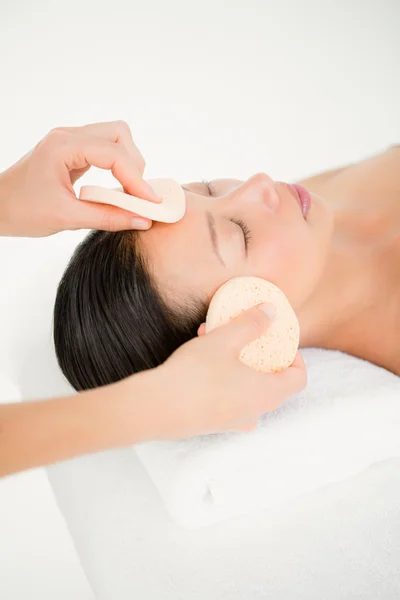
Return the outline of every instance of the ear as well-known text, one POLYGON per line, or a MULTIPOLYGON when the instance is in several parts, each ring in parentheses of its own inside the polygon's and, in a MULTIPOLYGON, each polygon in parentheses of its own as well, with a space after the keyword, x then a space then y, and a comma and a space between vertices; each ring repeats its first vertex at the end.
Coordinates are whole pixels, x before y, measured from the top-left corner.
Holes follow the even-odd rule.
POLYGON ((199 327, 197 332, 199 337, 205 335, 206 331, 206 324, 204 323, 202 323, 199 327))

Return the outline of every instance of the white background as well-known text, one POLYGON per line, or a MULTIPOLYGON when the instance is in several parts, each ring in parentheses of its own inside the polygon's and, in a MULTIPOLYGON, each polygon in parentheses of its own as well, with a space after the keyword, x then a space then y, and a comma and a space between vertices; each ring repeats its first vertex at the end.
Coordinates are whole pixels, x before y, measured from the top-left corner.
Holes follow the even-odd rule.
MULTIPOLYGON (((399 27, 400 5, 396 0, 338 0, 334 2, 283 0, 204 0, 200 2, 168 0, 74 2, 3 0, 0 5, 0 170, 5 169, 31 148, 51 127, 117 119, 126 119, 147 162, 147 177, 165 176, 184 181, 226 176, 245 178, 259 171, 267 171, 275 179, 291 181, 363 158, 400 141, 399 27)), ((0 481, 0 599, 36 599, 93 598, 42 469, 0 481)), ((18 399, 18 392, 3 377, 14 378, 16 340, 35 333, 35 322, 18 330, 18 280, 33 276, 53 252, 75 235, 67 233, 48 240, 0 240, 0 355, 2 374, 1 400, 18 399)), ((111 183, 110 175, 96 172, 87 175, 84 182, 111 183)), ((40 293, 41 283, 38 279, 35 292, 40 293)))

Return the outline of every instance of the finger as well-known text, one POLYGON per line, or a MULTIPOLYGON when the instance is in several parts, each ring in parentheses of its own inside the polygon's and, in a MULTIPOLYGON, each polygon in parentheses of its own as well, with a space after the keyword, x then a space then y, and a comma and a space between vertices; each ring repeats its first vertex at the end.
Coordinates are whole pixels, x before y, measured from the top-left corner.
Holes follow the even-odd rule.
POLYGON ((129 126, 124 120, 118 120, 116 121, 95 123, 77 127, 72 127, 58 128, 64 131, 75 134, 92 136, 104 139, 112 142, 121 144, 134 159, 139 172, 142 176, 146 165, 146 164, 143 156, 133 140, 131 131, 129 126))
POLYGON ((77 200, 78 205, 74 207, 74 211, 69 218, 71 222, 71 229, 94 229, 108 231, 122 231, 135 229, 142 230, 148 230, 152 225, 152 221, 125 210, 113 206, 77 200))
POLYGON ((221 326, 210 332, 207 336, 214 336, 214 344, 218 344, 226 350, 230 350, 233 354, 238 355, 245 346, 265 333, 271 323, 271 319, 265 311, 269 310, 272 316, 274 312, 274 308, 268 304, 267 305, 259 305, 244 312, 229 323, 221 326), (261 309, 262 306, 267 307, 266 310, 261 309))
POLYGON ((152 201, 157 197, 157 203, 159 200, 148 183, 143 180, 140 173, 128 154, 122 147, 110 141, 87 136, 83 137, 76 135, 68 135, 66 144, 62 146, 59 151, 62 152, 63 159, 68 171, 84 169, 88 166, 93 166, 104 169, 110 170, 116 179, 120 182, 124 189, 131 190, 130 193, 145 199, 152 201))
POLYGON ((198 337, 202 337, 206 332, 206 325, 203 321, 199 327, 197 332, 198 336, 198 337))
POLYGON ((297 368, 305 371, 306 373, 306 366, 303 358, 300 352, 301 351, 297 351, 296 355, 294 360, 289 368, 297 368))
POLYGON ((272 410, 278 406, 289 397, 305 388, 307 381, 307 373, 305 364, 299 352, 298 352, 292 365, 286 369, 278 373, 269 374, 271 373, 258 374, 258 382, 254 380, 254 384, 257 388, 258 393, 251 393, 256 405, 254 408, 261 414, 272 410))
POLYGON ((81 169, 74 169, 70 171, 69 176, 70 174, 71 185, 73 186, 79 178, 83 176, 90 168, 90 165, 87 165, 87 166, 81 169))

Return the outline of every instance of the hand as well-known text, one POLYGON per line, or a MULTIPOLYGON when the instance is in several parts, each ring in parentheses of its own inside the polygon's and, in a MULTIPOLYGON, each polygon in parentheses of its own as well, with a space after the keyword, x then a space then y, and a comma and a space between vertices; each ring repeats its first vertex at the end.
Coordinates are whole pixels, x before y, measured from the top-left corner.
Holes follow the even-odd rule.
POLYGON ((190 341, 176 350, 166 362, 155 370, 157 384, 153 396, 154 403, 151 407, 158 428, 153 439, 173 439, 224 431, 249 431, 255 428, 261 415, 275 409, 288 397, 304 388, 307 380, 305 364, 299 352, 290 368, 275 374, 259 373, 242 363, 239 359, 240 352, 246 345, 264 333, 270 322, 269 318, 258 306, 247 311, 229 324, 222 326, 203 336, 190 341))
POLYGON ((136 217, 139 223, 133 222, 134 214, 116 207, 78 200, 72 186, 92 165, 104 169, 110 169, 126 192, 154 202, 160 201, 151 188, 142 178, 145 165, 145 161, 133 141, 128 125, 122 121, 93 124, 80 127, 54 129, 17 163, 0 175, 0 235, 42 237, 64 230, 87 229, 100 229, 112 231, 150 227, 152 223, 148 218, 136 217))

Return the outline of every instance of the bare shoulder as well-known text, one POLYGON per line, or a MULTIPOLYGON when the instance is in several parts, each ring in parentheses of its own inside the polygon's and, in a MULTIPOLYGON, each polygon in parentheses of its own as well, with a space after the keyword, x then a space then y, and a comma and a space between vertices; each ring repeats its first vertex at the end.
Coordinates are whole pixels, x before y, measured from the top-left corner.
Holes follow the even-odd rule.
POLYGON ((298 181, 300 184, 311 190, 317 191, 318 186, 324 185, 346 169, 347 169, 349 165, 345 165, 347 166, 343 166, 318 173, 313 175, 311 175, 298 181))
POLYGON ((345 184, 349 187, 349 191, 355 191, 359 193, 363 193, 368 196, 380 196, 384 193, 390 194, 400 192, 400 145, 392 145, 384 151, 363 159, 357 163, 352 165, 341 177, 341 185, 345 184))
POLYGON ((344 192, 349 193, 364 193, 373 194, 384 191, 391 192, 400 192, 400 144, 392 145, 383 151, 364 158, 358 161, 339 168, 330 170, 307 178, 299 182, 309 189, 321 194, 327 192, 335 194, 344 192))

